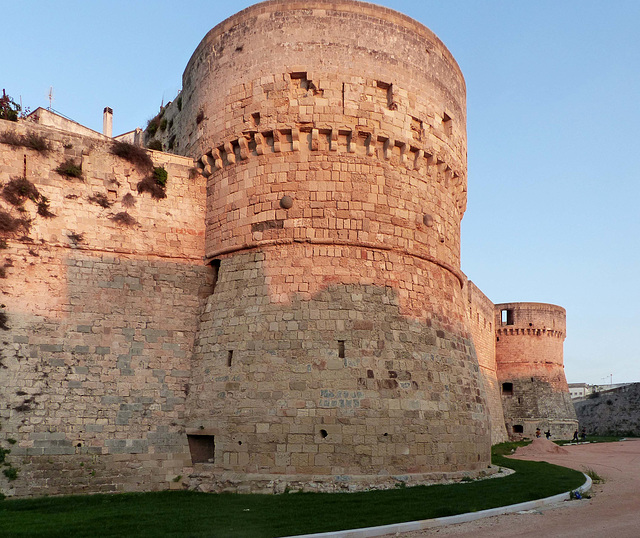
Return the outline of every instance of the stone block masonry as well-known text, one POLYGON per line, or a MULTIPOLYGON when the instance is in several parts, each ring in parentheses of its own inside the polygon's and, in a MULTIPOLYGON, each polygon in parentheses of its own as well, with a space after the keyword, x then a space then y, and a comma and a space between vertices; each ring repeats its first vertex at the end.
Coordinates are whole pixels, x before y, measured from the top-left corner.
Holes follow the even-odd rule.
POLYGON ((252 489, 256 474, 274 483, 309 481, 326 490, 389 485, 401 475, 412 481, 425 481, 433 474, 486 471, 489 461, 490 432, 486 397, 464 307, 460 266, 460 223, 466 204, 466 123, 464 79, 449 52, 429 30, 395 12, 361 2, 318 2, 303 5, 293 2, 267 2, 245 10, 213 29, 198 47, 185 69, 181 99, 166 112, 173 119, 178 151, 194 157, 207 180, 206 256, 217 268, 218 281, 204 313, 192 370, 198 382, 189 395, 188 429, 199 444, 210 442, 210 456, 196 463, 190 485, 209 491, 228 489, 230 481, 252 489))
POLYGON ((466 87, 461 72, 447 48, 424 26, 390 9, 351 0, 271 1, 252 6, 218 25, 206 35, 184 70, 182 93, 161 112, 164 126, 153 135, 177 155, 148 151, 154 165, 168 172, 166 192, 162 192, 146 170, 112 154, 112 140, 59 129, 69 123, 44 110, 49 126, 0 121, 0 448, 11 448, 9 463, 19 471, 16 481, 0 474, 1 492, 18 496, 109 491, 135 491, 189 487, 205 491, 359 490, 482 475, 490 471, 490 443, 504 440, 520 425, 523 436, 542 424, 573 426, 562 365, 564 309, 531 303, 495 306, 460 270, 460 223, 466 208, 466 87), (19 144, 25 134, 50 146, 44 153, 19 144), (495 308, 513 310, 515 323, 503 323, 495 308), (61 174, 61 165, 83 172, 81 178, 61 174))
POLYGON ((10 461, 19 470, 18 479, 10 483, 2 476, 2 490, 11 495, 30 495, 167 488, 191 464, 183 425, 191 357, 202 299, 209 293, 212 272, 202 264, 204 229, 204 187, 201 175, 193 176, 191 159, 154 152, 152 161, 168 170, 167 198, 158 201, 137 192, 136 186, 146 173, 110 153, 110 144, 39 126, 0 121, 0 134, 10 132, 19 135, 30 133, 44 138, 51 148, 46 154, 1 143, 0 183, 7 186, 12 178, 25 176, 49 202, 51 217, 38 216, 35 204, 26 198, 20 208, 0 197, 0 210, 16 218, 30 218, 31 228, 2 234, 4 278, 0 280, 2 311, 7 317, 6 330, 0 330, 0 415, 2 447, 11 448, 10 461), (82 167, 83 179, 64 177, 54 170, 68 158, 82 167), (126 210, 136 222, 131 226, 116 223, 112 217, 126 210), (7 438, 18 440, 12 447, 6 444, 7 438))

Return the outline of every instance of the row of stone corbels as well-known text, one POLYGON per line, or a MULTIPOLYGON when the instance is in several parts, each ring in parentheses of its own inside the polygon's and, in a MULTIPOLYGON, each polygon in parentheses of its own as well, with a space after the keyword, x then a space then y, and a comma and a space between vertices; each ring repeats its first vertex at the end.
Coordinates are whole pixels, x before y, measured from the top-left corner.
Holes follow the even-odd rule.
POLYGON ((497 328, 496 331, 497 336, 514 336, 518 335, 533 336, 546 336, 564 339, 565 335, 564 331, 560 331, 555 329, 541 328, 497 328))
POLYGON ((320 151, 320 135, 328 136, 330 152, 337 152, 341 135, 346 138, 346 152, 352 154, 356 152, 357 141, 362 140, 367 156, 374 158, 378 157, 390 162, 393 151, 398 151, 400 164, 407 169, 418 171, 424 170, 428 175, 430 169, 438 181, 443 182, 446 189, 452 188, 458 210, 461 217, 466 209, 466 181, 465 174, 454 170, 433 150, 419 148, 405 141, 395 139, 384 133, 378 133, 361 130, 354 131, 351 127, 321 127, 304 128, 294 125, 266 131, 246 131, 239 138, 226 141, 207 152, 197 161, 197 165, 205 177, 209 177, 217 171, 235 164, 239 160, 247 160, 253 154, 260 156, 271 152, 278 153, 285 151, 300 151, 302 142, 301 133, 311 133, 310 151, 320 151), (266 141, 272 140, 273 146, 266 141))

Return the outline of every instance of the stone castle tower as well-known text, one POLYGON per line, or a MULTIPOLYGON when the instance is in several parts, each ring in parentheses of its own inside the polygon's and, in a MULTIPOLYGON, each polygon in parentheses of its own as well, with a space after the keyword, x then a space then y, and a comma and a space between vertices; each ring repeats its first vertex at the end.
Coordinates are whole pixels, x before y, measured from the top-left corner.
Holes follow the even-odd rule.
POLYGON ((188 430, 191 444, 213 452, 214 467, 203 466, 203 483, 247 473, 290 480, 334 481, 336 476, 353 475, 369 484, 386 475, 486 469, 489 462, 489 427, 484 392, 463 306, 459 226, 466 204, 465 84, 459 69, 447 49, 428 29, 397 13, 368 3, 320 2, 269 2, 248 8, 214 28, 198 47, 184 72, 181 111, 175 120, 181 150, 197 158, 207 179, 206 258, 215 268, 217 280, 202 320, 193 366, 188 430))
MULTIPOLYGON (((390 9, 352 0, 266 1, 238 13, 209 31, 185 68, 182 93, 160 113, 155 134, 146 129, 147 143, 175 154, 126 146, 124 155, 115 150, 114 140, 40 108, 22 122, 0 121, 0 288, 0 448, 10 449, 9 463, 18 469, 15 482, 0 476, 0 492, 15 496, 193 487, 208 491, 353 490, 483 473, 490 464, 490 444, 533 432, 536 426, 563 429, 576 426, 562 369, 564 309, 527 302, 496 306, 460 271, 460 223, 466 207, 466 86, 455 60, 435 35, 422 25, 390 9), (159 189, 151 173, 162 172, 167 182, 159 189)), ((141 134, 131 132, 115 138, 135 142, 141 134)))
POLYGON ((496 361, 506 425, 509 435, 513 437, 525 436, 532 437, 537 429, 550 430, 555 438, 570 438, 577 425, 575 411, 570 398, 563 365, 563 343, 566 336, 566 313, 564 308, 555 305, 538 303, 507 303, 496 305, 496 361))

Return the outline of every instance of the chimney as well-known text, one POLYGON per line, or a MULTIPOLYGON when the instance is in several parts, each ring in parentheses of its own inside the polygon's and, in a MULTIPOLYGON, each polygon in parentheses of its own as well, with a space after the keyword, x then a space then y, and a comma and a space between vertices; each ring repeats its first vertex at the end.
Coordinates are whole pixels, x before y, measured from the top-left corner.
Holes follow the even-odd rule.
POLYGON ((105 107, 103 114, 103 134, 111 139, 112 136, 112 132, 113 110, 109 107, 105 107))

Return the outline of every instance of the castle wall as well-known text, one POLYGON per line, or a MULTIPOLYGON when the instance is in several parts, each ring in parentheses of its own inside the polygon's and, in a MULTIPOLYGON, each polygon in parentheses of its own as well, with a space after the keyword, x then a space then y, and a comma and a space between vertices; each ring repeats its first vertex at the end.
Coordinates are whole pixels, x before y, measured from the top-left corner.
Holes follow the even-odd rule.
POLYGON ((488 467, 490 436, 486 398, 466 316, 459 257, 460 223, 466 202, 466 149, 464 80, 449 53, 430 31, 398 13, 369 4, 319 1, 306 3, 268 2, 247 9, 214 28, 200 44, 184 72, 180 114, 171 116, 178 133, 177 147, 197 158, 207 181, 206 257, 216 265, 218 279, 207 305, 192 368, 199 386, 190 392, 188 430, 193 446, 208 446, 209 457, 196 464, 190 485, 209 490, 276 488, 297 482, 325 489, 392 483, 400 475, 416 482, 441 473, 478 472, 488 467))
POLYGON ((640 383, 633 383, 610 390, 592 393, 585 399, 573 402, 579 422, 580 429, 585 428, 588 435, 598 435, 602 436, 615 435, 620 435, 636 437, 640 436, 640 383))
POLYGON ((502 399, 508 434, 518 436, 523 435, 531 437, 538 426, 544 430, 550 429, 554 438, 570 438, 577 425, 576 415, 571 401, 564 371, 563 358, 563 343, 566 336, 566 314, 564 309, 558 306, 539 303, 507 303, 496 305, 496 358, 498 378, 502 391, 502 399))
POLYGON ((158 201, 137 192, 136 185, 145 175, 135 167, 109 152, 110 144, 41 126, 0 120, 0 133, 41 135, 52 148, 46 153, 0 143, 0 181, 6 186, 12 178, 25 176, 49 201, 51 217, 38 216, 34 201, 24 200, 21 211, 0 195, 0 210, 17 218, 31 218, 31 228, 1 233, 4 277, 0 280, 2 311, 6 316, 4 330, 0 330, 0 447, 12 449, 8 459, 18 470, 18 478, 10 483, 2 475, 0 485, 4 494, 27 495, 160 489, 182 486, 172 479, 185 474, 184 467, 191 464, 183 426, 191 356, 202 299, 210 290, 210 269, 202 264, 204 229, 204 187, 201 176, 190 178, 191 159, 153 152, 153 163, 168 170, 167 197, 158 201), (66 178, 54 171, 67 158, 82 166, 84 179, 66 178), (126 211, 136 224, 118 224, 113 218, 126 211), (96 194, 111 205, 106 208, 96 203, 96 194))
POLYGON ((487 397, 491 421, 491 440, 492 444, 508 441, 502 404, 500 386, 498 382, 496 359, 496 349, 495 306, 489 299, 473 282, 468 280, 465 287, 470 328, 487 397))

